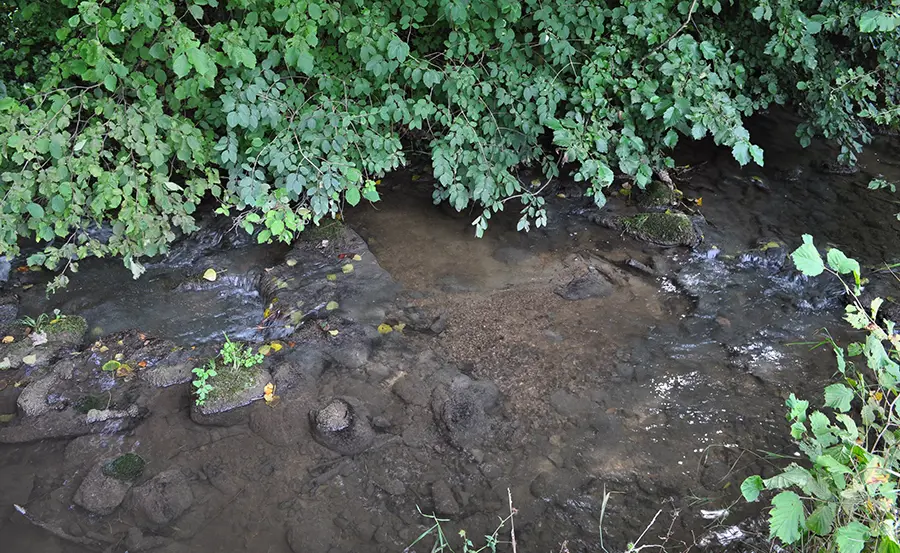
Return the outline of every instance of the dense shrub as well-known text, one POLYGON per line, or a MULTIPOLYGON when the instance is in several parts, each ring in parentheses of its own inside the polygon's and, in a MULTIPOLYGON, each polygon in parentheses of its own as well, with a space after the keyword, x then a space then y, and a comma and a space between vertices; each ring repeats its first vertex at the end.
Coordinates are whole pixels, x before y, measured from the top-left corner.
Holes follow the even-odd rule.
POLYGON ((434 198, 460 208, 476 205, 475 232, 482 233, 491 215, 514 198, 522 212, 521 229, 545 222, 540 182, 521 182, 516 167, 530 164, 552 179, 566 161, 599 205, 616 172, 631 175, 640 187, 673 162, 668 153, 681 140, 708 137, 730 148, 738 162, 763 164, 763 151, 751 141, 743 118, 774 103, 789 103, 808 119, 796 132, 804 144, 818 133, 839 143, 847 164, 870 138, 866 120, 892 126, 896 116, 898 58, 895 5, 889 2, 820 0, 365 0, 21 0, 0 6, 0 251, 16 254, 18 240, 28 236, 47 246, 28 262, 55 268, 90 255, 122 255, 136 276, 143 272, 139 258, 164 253, 178 232, 193 231, 198 204, 209 199, 248 230, 261 229, 259 240, 289 240, 306 225, 340 212, 342 204, 379 199, 374 180, 407 162, 410 151, 429 153, 436 182, 434 198), (110 222, 112 237, 88 232, 94 222, 110 222))

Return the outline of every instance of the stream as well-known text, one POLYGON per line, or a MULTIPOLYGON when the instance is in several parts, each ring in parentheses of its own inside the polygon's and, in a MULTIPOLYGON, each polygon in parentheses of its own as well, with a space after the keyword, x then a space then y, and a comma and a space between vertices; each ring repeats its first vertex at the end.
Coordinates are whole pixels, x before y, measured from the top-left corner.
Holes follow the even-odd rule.
MULTIPOLYGON (((548 199, 548 226, 517 233, 517 209, 495 215, 483 239, 474 239, 473 215, 432 205, 429 170, 412 167, 382 179, 381 202, 348 210, 342 224, 316 230, 299 246, 262 246, 220 221, 211 221, 136 281, 118 260, 85 260, 66 290, 47 298, 43 291, 49 274, 14 270, 5 290, 18 296, 19 316, 53 311, 85 317, 87 336, 41 366, 0 370, 0 414, 20 414, 0 427, 0 532, 4 551, 52 553, 98 551, 321 553, 401 552, 434 522, 422 515, 438 514, 455 551, 460 528, 477 542, 514 509, 517 552, 622 552, 630 542, 664 544, 667 549, 723 551, 737 537, 758 540, 760 505, 741 501, 739 485, 750 474, 772 475, 787 462, 766 454, 795 457, 783 408, 790 392, 816 402, 836 371, 831 350, 811 347, 825 327, 839 342, 854 338, 842 322, 841 288, 824 276, 810 281, 796 275, 787 256, 805 232, 874 268, 900 258, 896 198, 886 191, 865 189, 876 176, 900 182, 896 139, 881 138, 861 156, 858 174, 831 174, 818 168, 837 153, 823 142, 802 150, 793 136, 794 116, 781 113, 753 120, 750 134, 766 149, 766 168, 738 166, 728 151, 703 141, 676 151, 684 207, 702 218, 703 242, 695 248, 652 246, 595 223, 573 184, 561 180, 548 199), (259 383, 273 382, 278 401, 255 401, 226 412, 192 407, 190 373, 217 349, 225 333, 231 339, 278 346, 266 359, 259 383), (132 451, 147 463, 134 483, 103 483, 93 504, 85 485, 108 460, 132 451), (79 400, 98 397, 103 409, 130 413, 102 423, 72 422, 79 400), (117 351, 137 372, 119 378, 99 370, 117 351), (48 385, 39 409, 25 417, 20 396, 48 385), (349 411, 347 427, 320 429, 336 404, 349 411), (214 282, 200 277, 210 267, 219 275, 214 282), (106 512, 95 503, 116 503, 106 512)), ((871 273, 870 289, 883 296, 898 295, 892 275, 871 273)), ((624 215, 636 212, 632 200, 616 195, 605 212, 624 215)), ((432 551, 427 539, 408 551, 432 551)))

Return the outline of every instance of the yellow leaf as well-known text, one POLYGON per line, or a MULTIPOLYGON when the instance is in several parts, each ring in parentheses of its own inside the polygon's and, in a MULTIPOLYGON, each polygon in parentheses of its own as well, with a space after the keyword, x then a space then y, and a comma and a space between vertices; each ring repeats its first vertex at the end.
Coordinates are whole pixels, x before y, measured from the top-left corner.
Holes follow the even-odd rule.
POLYGON ((274 395, 275 387, 274 383, 268 383, 264 389, 264 398, 267 404, 271 404, 275 400, 277 396, 274 395))
POLYGON ((297 261, 298 260, 290 258, 292 259, 287 259, 286 262, 287 266, 292 267, 296 265, 297 265, 297 261))
POLYGON ((326 280, 330 281, 334 281, 337 279, 337 275, 335 274, 327 274, 326 276, 326 280))
POLYGON ((405 323, 398 323, 392 326, 395 331, 401 332, 403 331, 406 325, 405 323))
POLYGON ((268 356, 271 352, 271 346, 267 345, 262 345, 258 350, 259 353, 265 356, 268 356))
POLYGON ((342 272, 346 274, 352 273, 354 270, 354 268, 352 264, 349 263, 342 266, 342 272))
POLYGON ((879 402, 883 399, 883 395, 881 391, 879 390, 874 393, 873 396, 874 400, 879 402))
POLYGON ((540 185, 542 181, 539 179, 534 179, 531 181, 531 185, 534 186, 538 186, 540 185))
POLYGON ((328 333, 332 336, 337 336, 339 333, 339 331, 335 329, 333 329, 328 331, 328 333))
POLYGON ((698 207, 702 207, 703 203, 703 201, 702 197, 698 198, 697 198, 695 202, 698 207))
POLYGON ((566 195, 562 193, 558 193, 560 194, 557 194, 557 198, 565 199, 566 197, 566 195))
POLYGON ((117 368, 115 373, 117 377, 129 377, 133 375, 133 370, 128 364, 123 364, 117 368))
POLYGON ((15 341, 15 337, 9 335, 2 338, 2 342, 3 344, 7 344, 11 343, 15 341))
POLYGON ((277 342, 271 342, 270 346, 274 352, 276 352, 280 351, 283 347, 281 343, 277 342))
POLYGON ((389 325, 385 323, 381 323, 377 328, 378 332, 381 334, 387 334, 393 331, 393 328, 389 325))
POLYGON ((22 362, 28 365, 32 365, 36 364, 37 360, 37 358, 35 354, 30 354, 32 355, 27 355, 22 358, 22 362))
POLYGON ((202 279, 203 278, 208 281, 212 282, 216 280, 217 278, 217 273, 214 269, 210 268, 203 273, 202 279))
POLYGON ((117 361, 121 361, 124 357, 122 353, 116 353, 114 357, 115 360, 117 361))
POLYGON ((15 413, 12 413, 8 414, 4 414, 0 415, 0 423, 7 423, 11 421, 16 417, 15 413))
POLYGON ((270 309, 268 307, 264 310, 263 317, 264 319, 269 317, 271 312, 270 313, 270 309))
POLYGON ((35 285, 31 284, 25 284, 27 285, 23 285, 22 288, 23 290, 27 290, 33 287, 35 285))
POLYGON ((358 254, 356 254, 351 258, 355 261, 361 261, 362 259, 362 257, 358 254))
POLYGON ((325 308, 327 311, 331 311, 335 310, 339 308, 339 304, 335 301, 331 301, 326 304, 325 308))

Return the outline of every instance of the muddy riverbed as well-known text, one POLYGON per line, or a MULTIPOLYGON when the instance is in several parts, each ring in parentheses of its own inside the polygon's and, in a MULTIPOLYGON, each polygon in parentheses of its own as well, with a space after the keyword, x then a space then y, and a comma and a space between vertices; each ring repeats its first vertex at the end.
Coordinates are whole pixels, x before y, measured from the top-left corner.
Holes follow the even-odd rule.
MULTIPOLYGON (((33 316, 56 309, 86 318, 83 338, 53 337, 33 359, 0 372, 0 414, 17 414, 0 426, 0 531, 4 550, 44 552, 108 551, 325 553, 403 551, 430 523, 421 513, 441 515, 448 537, 465 527, 471 537, 491 533, 513 504, 518 552, 602 551, 620 549, 654 523, 642 539, 678 550, 724 547, 706 536, 759 514, 738 501, 740 481, 752 472, 774 473, 780 462, 767 460, 764 451, 793 457, 782 406, 788 393, 815 399, 835 372, 830 353, 807 346, 824 326, 843 339, 840 290, 827 280, 798 279, 784 258, 806 232, 872 266, 897 260, 898 207, 888 192, 865 190, 873 176, 900 179, 893 142, 884 138, 862 157, 858 174, 837 175, 817 169, 835 153, 823 144, 802 151, 781 116, 757 121, 752 131, 766 149, 766 168, 739 168, 725 151, 704 143, 679 153, 680 208, 694 217, 705 240, 694 248, 653 246, 597 224, 598 216, 563 182, 550 195, 548 227, 527 233, 515 232, 516 214, 497 215, 484 239, 474 239, 470 216, 431 206, 428 171, 411 169, 383 179, 382 202, 345 213, 346 226, 323 229, 295 247, 257 247, 227 227, 209 226, 135 282, 117 263, 85 262, 67 291, 46 299, 40 273, 15 271, 5 290, 17 295, 20 314, 33 316), (270 348, 258 381, 231 409, 197 409, 190 400, 190 371, 219 347, 222 333, 270 348), (138 476, 126 481, 105 475, 104 466, 127 452, 146 461, 138 476), (101 368, 110 361, 132 365, 118 376, 101 368), (262 383, 275 383, 276 402, 263 399, 262 383), (215 283, 200 278, 208 267, 218 271, 215 283), (601 521, 604 493, 611 493, 601 521)), ((633 198, 613 197, 606 213, 628 215, 637 211, 633 198)), ((895 287, 885 275, 873 275, 871 287, 888 296, 895 287)), ((17 341, 0 351, 1 359, 31 338, 9 326, 17 341)))

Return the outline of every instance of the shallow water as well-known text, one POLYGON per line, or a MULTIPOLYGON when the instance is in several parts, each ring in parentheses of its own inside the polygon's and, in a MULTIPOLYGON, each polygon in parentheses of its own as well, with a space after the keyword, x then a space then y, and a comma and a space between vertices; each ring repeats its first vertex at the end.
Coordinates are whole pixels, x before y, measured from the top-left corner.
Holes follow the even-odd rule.
MULTIPOLYGON (((515 216, 496 216, 485 239, 474 240, 469 218, 431 206, 428 177, 415 169, 384 179, 383 202, 347 212, 346 222, 364 238, 380 264, 406 289, 400 302, 443 315, 447 326, 438 336, 410 333, 393 338, 373 353, 367 369, 326 371, 314 395, 364 397, 372 412, 388 420, 382 446, 352 458, 340 458, 307 438, 306 403, 286 396, 281 407, 255 406, 248 424, 222 428, 195 425, 187 415, 187 387, 167 389, 154 398, 153 415, 133 432, 100 438, 94 447, 138 451, 150 461, 150 474, 175 467, 189 475, 195 499, 191 510, 164 532, 191 551, 400 551, 423 530, 425 522, 415 508, 434 509, 444 482, 456 511, 446 531, 465 527, 473 537, 492 531, 514 500, 518 551, 558 551, 565 540, 570 551, 600 551, 600 516, 604 493, 613 491, 602 522, 605 547, 620 551, 662 511, 645 540, 688 548, 709 528, 736 522, 756 512, 736 502, 739 484, 746 475, 777 470, 762 451, 793 455, 782 408, 789 392, 814 399, 834 373, 830 353, 805 346, 823 326, 845 339, 837 309, 816 309, 828 295, 827 283, 798 283, 785 274, 739 264, 740 254, 772 240, 794 246, 802 233, 814 234, 819 245, 833 244, 873 265, 897 258, 897 223, 889 194, 863 190, 872 175, 900 178, 890 159, 891 142, 883 141, 862 159, 863 172, 850 176, 821 175, 811 165, 834 154, 823 145, 801 151, 782 118, 758 120, 753 136, 766 136, 767 168, 740 170, 726 152, 705 144, 680 153, 679 162, 692 165, 678 185, 688 199, 702 198, 706 240, 696 253, 641 244, 575 214, 585 206, 562 186, 550 204, 549 227, 526 234, 515 231, 515 216), (496 437, 475 451, 455 449, 434 432, 429 396, 376 379, 375 366, 412 383, 439 375, 451 365, 470 377, 496 382, 503 400, 496 437), (569 302, 555 292, 590 267, 608 272, 617 285, 610 295, 569 302), (728 519, 705 520, 700 510, 731 509, 728 519), (634 259, 656 271, 652 276, 626 267, 634 259)), ((24 292, 23 309, 32 314, 55 307, 84 315, 101 334, 134 327, 184 343, 208 341, 223 331, 250 338, 262 317, 263 301, 242 279, 222 288, 182 286, 207 268, 250 278, 284 258, 283 249, 231 249, 213 239, 179 266, 157 266, 135 283, 124 270, 108 263, 86 263, 65 293, 45 301, 36 286, 24 292)), ((128 520, 87 516, 70 502, 84 471, 71 463, 73 445, 61 441, 0 447, 0 481, 34 477, 28 501, 44 518, 89 527, 102 523, 122 531, 128 520)), ((1 506, 0 532, 11 551, 82 551, 79 546, 60 541, 1 506)), ((627 202, 613 198, 610 210, 628 212, 627 202)), ((114 544, 109 551, 126 551, 126 544, 114 544)))

